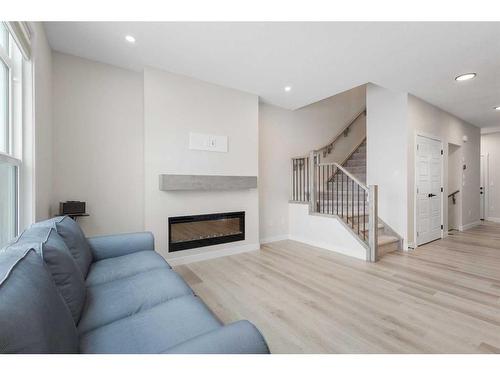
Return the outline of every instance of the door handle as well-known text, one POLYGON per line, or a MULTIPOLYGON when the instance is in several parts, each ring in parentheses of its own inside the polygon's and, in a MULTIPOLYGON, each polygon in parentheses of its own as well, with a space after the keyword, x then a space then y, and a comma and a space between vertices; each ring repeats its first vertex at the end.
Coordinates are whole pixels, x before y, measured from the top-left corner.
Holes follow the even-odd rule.
POLYGON ((428 196, 430 198, 436 196, 435 194, 429 193, 428 196))

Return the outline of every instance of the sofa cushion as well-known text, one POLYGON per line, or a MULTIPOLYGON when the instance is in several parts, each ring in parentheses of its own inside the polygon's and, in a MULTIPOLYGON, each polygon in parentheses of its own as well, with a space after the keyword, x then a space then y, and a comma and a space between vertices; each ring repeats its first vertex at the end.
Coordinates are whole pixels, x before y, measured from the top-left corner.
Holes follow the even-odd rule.
POLYGON ((154 251, 142 251, 117 257, 104 259, 96 262, 91 265, 86 281, 86 286, 92 286, 119 279, 137 274, 143 272, 158 268, 170 268, 166 261, 158 254, 154 251))
POLYGON ((80 349, 82 353, 160 353, 175 345, 194 337, 211 331, 220 327, 221 324, 201 301, 195 296, 190 295, 176 298, 134 315, 128 318, 122 319, 92 331, 82 336, 80 340, 80 349))
POLYGON ((80 335, 120 319, 125 318, 177 297, 185 295, 192 294, 192 291, 180 276, 170 269, 166 268, 157 268, 149 271, 113 281, 89 287, 87 291, 87 297, 84 310, 78 328, 80 335))
POLYGON ((10 246, 6 247, 6 251, 10 251, 14 248, 22 248, 30 245, 42 258, 47 266, 58 289, 69 308, 75 322, 78 322, 85 300, 85 295, 86 291, 85 282, 81 273, 64 241, 57 233, 53 227, 45 226, 32 226, 23 232, 10 246))
POLYGON ((97 261, 109 258, 121 256, 141 251, 154 250, 154 235, 150 232, 141 232, 137 233, 130 233, 110 235, 104 235, 87 238, 92 252, 94 262, 97 261))
POLYGON ((85 282, 81 273, 74 259, 71 255, 68 248, 62 238, 57 234, 53 228, 49 228, 49 232, 45 240, 41 245, 41 254, 43 259, 47 265, 57 286, 69 309, 75 322, 78 323, 86 298, 86 291, 85 282))
POLYGON ((269 354, 269 349, 264 338, 258 329, 251 323, 245 320, 242 320, 232 323, 220 328, 188 340, 168 349, 165 353, 172 354, 269 354))
POLYGON ((47 220, 34 224, 33 227, 42 226, 51 226, 55 228, 57 232, 62 238, 68 247, 84 278, 86 277, 92 260, 92 254, 87 240, 83 232, 78 224, 74 220, 67 216, 61 216, 48 220, 47 220))
POLYGON ((0 252, 0 353, 78 353, 78 337, 75 325, 70 312, 56 288, 54 283, 41 258, 28 246, 24 247, 19 246, 0 252))

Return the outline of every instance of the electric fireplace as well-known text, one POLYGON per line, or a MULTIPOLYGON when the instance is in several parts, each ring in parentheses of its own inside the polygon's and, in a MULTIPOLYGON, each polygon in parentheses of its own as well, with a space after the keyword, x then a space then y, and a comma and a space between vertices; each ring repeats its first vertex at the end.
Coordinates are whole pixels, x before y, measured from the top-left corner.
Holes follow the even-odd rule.
POLYGON ((188 216, 168 217, 168 232, 169 252, 177 251, 207 246, 243 240, 245 239, 245 212, 233 212, 188 216))

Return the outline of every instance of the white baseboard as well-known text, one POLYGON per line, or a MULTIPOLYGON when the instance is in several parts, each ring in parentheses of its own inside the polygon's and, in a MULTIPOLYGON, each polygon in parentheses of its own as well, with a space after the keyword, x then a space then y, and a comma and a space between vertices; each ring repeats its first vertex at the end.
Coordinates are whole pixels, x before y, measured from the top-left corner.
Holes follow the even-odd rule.
POLYGON ((486 221, 490 221, 498 223, 500 223, 500 218, 493 217, 490 217, 486 218, 486 221))
POLYGON ((265 238, 261 239, 260 242, 261 244, 265 244, 274 242, 286 240, 290 239, 290 237, 287 233, 286 235, 282 235, 265 238))
POLYGON ((217 258, 246 252, 258 250, 260 249, 260 243, 250 244, 237 246, 216 250, 208 250, 205 252, 200 253, 174 257, 170 258, 167 255, 166 259, 168 263, 172 266, 177 266, 179 265, 197 262, 205 260, 217 258))
POLYGON ((474 222, 459 226, 459 231, 463 231, 469 229, 470 229, 481 224, 481 221, 477 221, 475 222, 474 222))

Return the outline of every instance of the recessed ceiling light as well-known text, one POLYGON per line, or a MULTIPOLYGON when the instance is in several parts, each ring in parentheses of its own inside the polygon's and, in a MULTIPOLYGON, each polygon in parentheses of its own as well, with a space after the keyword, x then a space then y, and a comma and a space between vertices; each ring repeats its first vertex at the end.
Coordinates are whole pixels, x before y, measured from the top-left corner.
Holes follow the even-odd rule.
POLYGON ((497 106, 493 108, 495 109, 493 110, 500 111, 500 106, 497 106))
POLYGON ((285 92, 290 92, 292 89, 292 87, 290 86, 285 86, 284 89, 285 92))
POLYGON ((135 43, 136 39, 131 35, 126 35, 125 38, 127 42, 131 43, 135 43))
POLYGON ((475 78, 477 74, 475 73, 468 73, 460 75, 455 78, 456 81, 464 81, 469 80, 475 78))

